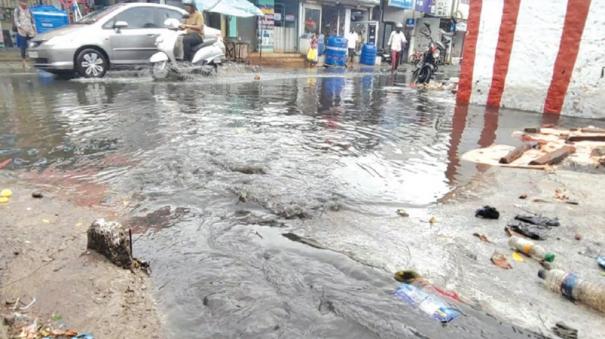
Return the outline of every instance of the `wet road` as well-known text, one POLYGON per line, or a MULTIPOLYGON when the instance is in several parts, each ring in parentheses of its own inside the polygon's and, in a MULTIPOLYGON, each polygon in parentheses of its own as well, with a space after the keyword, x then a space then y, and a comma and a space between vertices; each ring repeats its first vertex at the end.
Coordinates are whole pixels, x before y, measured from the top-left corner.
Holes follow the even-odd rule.
MULTIPOLYGON (((408 234, 393 210, 405 207, 414 218, 428 217, 428 209, 443 201, 459 186, 476 179, 482 168, 457 161, 462 152, 494 142, 512 143, 511 131, 520 127, 540 125, 542 118, 536 114, 512 111, 492 112, 479 107, 455 107, 453 95, 447 91, 418 91, 405 86, 405 78, 385 74, 304 72, 262 71, 260 81, 254 81, 255 72, 233 72, 217 79, 204 79, 190 83, 154 83, 147 77, 116 77, 98 81, 58 81, 42 76, 3 76, 0 82, 0 159, 13 158, 10 169, 31 181, 62 186, 80 204, 127 210, 123 221, 137 230, 135 253, 151 262, 159 307, 165 314, 170 338, 282 337, 372 338, 377 337, 528 337, 510 324, 500 322, 477 307, 461 306, 466 315, 444 327, 393 297, 397 283, 391 278, 394 270, 421 266, 426 273, 464 267, 441 239, 418 244, 418 235, 408 234), (293 233, 308 240, 294 241, 285 233, 293 233)), ((586 125, 585 121, 562 119, 565 126, 586 125)))

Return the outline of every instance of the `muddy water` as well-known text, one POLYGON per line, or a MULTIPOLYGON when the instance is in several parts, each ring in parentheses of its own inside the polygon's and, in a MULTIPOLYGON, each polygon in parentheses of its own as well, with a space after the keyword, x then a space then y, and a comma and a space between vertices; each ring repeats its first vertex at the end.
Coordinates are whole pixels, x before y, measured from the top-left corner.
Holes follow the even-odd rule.
MULTIPOLYGON (((218 78, 182 83, 154 83, 146 77, 115 76, 102 81, 58 81, 42 76, 4 76, 0 82, 0 160, 13 159, 8 169, 34 181, 62 186, 78 203, 127 210, 123 220, 137 231, 135 253, 151 262, 159 306, 166 313, 167 335, 174 338, 372 337, 528 337, 518 328, 489 316, 481 308, 462 306, 466 315, 445 327, 391 296, 397 285, 391 278, 393 270, 426 264, 425 272, 439 272, 460 264, 436 238, 434 243, 417 243, 418 235, 408 233, 394 214, 396 208, 406 208, 413 217, 422 218, 454 189, 475 179, 482 169, 457 160, 464 151, 494 142, 514 142, 509 134, 516 128, 541 124, 543 119, 535 114, 511 111, 491 112, 479 107, 455 107, 453 95, 447 91, 418 91, 405 86, 405 77, 386 74, 264 71, 256 81, 256 73, 241 69, 218 78)), ((565 126, 586 125, 587 121, 563 120, 565 126)))

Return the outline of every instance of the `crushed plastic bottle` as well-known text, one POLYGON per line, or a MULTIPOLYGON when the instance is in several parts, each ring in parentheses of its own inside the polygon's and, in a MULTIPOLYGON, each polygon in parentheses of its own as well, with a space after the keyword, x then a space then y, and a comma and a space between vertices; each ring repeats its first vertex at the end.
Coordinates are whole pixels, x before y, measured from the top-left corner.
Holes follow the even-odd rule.
POLYGON ((547 262, 553 262, 555 258, 554 254, 550 252, 546 252, 546 250, 542 247, 529 240, 514 236, 509 239, 508 243, 510 247, 519 251, 538 260, 542 261, 543 260, 547 262))
POLYGON ((418 286, 404 283, 400 285, 398 289, 394 293, 396 297, 412 306, 417 308, 430 316, 434 319, 439 321, 444 324, 456 319, 462 314, 461 311, 451 305, 439 297, 428 292, 424 289, 418 286))
POLYGON ((554 292, 559 293, 571 300, 583 303, 601 312, 605 312, 605 284, 589 282, 580 278, 575 274, 556 269, 548 270, 541 269, 537 275, 544 280, 544 285, 554 292))

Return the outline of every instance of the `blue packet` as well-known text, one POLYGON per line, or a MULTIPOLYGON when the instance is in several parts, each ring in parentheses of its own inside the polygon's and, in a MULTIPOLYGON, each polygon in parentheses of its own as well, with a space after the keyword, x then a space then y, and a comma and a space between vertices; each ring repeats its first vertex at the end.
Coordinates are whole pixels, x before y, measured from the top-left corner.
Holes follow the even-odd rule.
POLYGON ((401 284, 395 292, 394 295, 401 300, 419 309, 433 318, 443 323, 447 323, 459 317, 462 313, 457 309, 451 306, 442 299, 432 294, 428 293, 422 289, 410 284, 401 284))

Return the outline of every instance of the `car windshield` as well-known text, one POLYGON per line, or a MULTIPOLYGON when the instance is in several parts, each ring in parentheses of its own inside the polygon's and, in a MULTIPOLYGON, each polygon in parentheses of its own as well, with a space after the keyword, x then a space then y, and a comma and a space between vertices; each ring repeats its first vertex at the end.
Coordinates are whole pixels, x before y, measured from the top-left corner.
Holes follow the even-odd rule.
POLYGON ((107 15, 113 12, 123 6, 123 4, 119 4, 108 7, 104 8, 104 9, 92 12, 83 17, 74 24, 92 24, 107 15))

